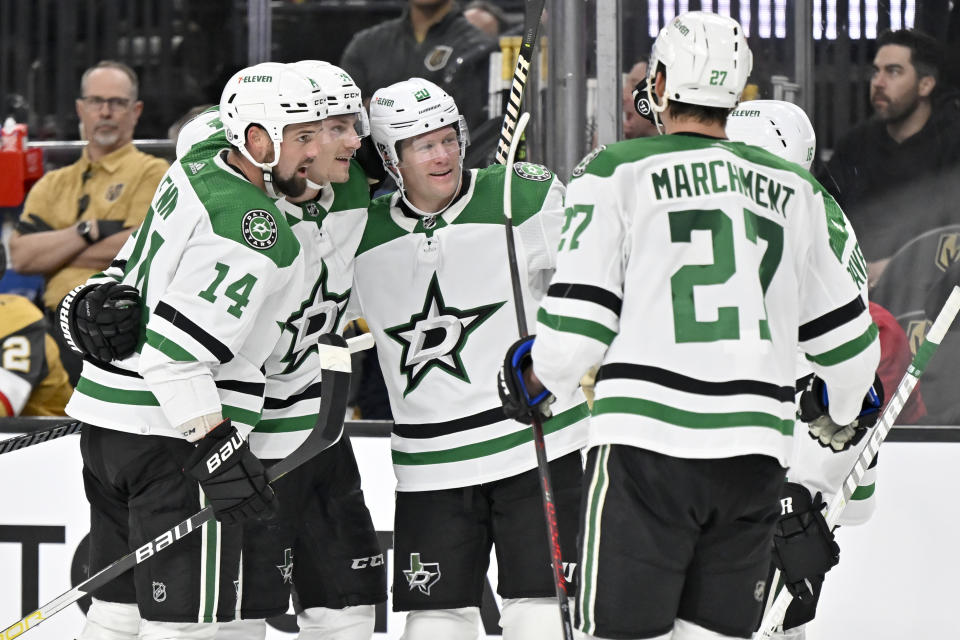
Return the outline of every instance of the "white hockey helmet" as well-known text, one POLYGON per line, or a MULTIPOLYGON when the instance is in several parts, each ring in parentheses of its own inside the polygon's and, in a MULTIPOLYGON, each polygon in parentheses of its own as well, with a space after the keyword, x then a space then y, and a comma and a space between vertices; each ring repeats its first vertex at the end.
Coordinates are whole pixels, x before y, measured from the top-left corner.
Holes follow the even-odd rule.
POLYGON ((682 14, 676 17, 661 30, 654 44, 648 70, 648 93, 652 94, 658 66, 661 62, 666 69, 666 82, 663 102, 659 103, 650 95, 651 107, 657 112, 664 112, 669 100, 710 107, 733 108, 738 102, 752 68, 752 54, 738 22, 732 18, 711 13, 695 11, 682 14))
POLYGON ((453 126, 458 136, 461 163, 469 140, 465 120, 461 115, 453 98, 436 84, 421 78, 411 78, 378 90, 374 93, 370 105, 370 121, 372 137, 386 169, 398 179, 400 159, 398 143, 402 140, 448 126, 453 126))
POLYGON ((286 64, 267 62, 248 67, 235 73, 227 83, 220 99, 220 115, 228 142, 239 150, 251 162, 266 172, 278 163, 284 126, 322 120, 327 116, 326 99, 320 86, 314 81, 286 64), (246 134, 248 127, 257 124, 266 131, 273 142, 274 154, 272 162, 257 162, 250 154, 246 147, 246 134))
POLYGON ((325 93, 327 109, 327 117, 341 115, 357 114, 356 130, 359 137, 366 137, 370 132, 369 119, 364 108, 360 89, 351 76, 342 69, 325 61, 311 60, 303 60, 291 64, 299 72, 317 82, 325 93))
POLYGON ((809 170, 814 157, 816 145, 816 134, 810 121, 803 109, 790 102, 774 100, 753 100, 741 104, 729 116, 726 127, 726 132, 729 139, 760 147, 782 158, 795 163, 809 170))

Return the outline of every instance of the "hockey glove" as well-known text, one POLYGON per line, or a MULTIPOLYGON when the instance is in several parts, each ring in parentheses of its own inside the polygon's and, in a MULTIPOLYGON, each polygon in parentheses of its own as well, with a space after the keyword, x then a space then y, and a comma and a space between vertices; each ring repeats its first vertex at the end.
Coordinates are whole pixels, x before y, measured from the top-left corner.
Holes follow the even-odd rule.
POLYGON ((61 302, 58 309, 59 327, 66 343, 77 353, 101 362, 124 359, 133 354, 139 339, 141 312, 139 293, 134 287, 114 282, 100 284, 80 285, 68 294, 61 302))
POLYGON ((549 405, 556 400, 547 388, 532 397, 523 378, 525 373, 532 365, 531 351, 535 336, 531 336, 521 339, 511 345, 508 350, 503 364, 498 374, 498 389, 504 412, 507 416, 525 424, 531 424, 536 415, 542 421, 553 416, 549 405))
POLYGON ((863 401, 860 413, 852 422, 846 425, 837 425, 830 417, 827 411, 829 400, 826 385, 818 376, 814 375, 800 396, 798 418, 808 424, 810 436, 818 441, 820 445, 835 452, 845 451, 860 442, 868 429, 876 424, 884 401, 884 392, 880 378, 876 375, 873 385, 868 391, 863 401))
POLYGON ((238 524, 247 520, 272 518, 277 512, 277 502, 274 492, 267 480, 265 470, 259 459, 253 455, 247 442, 231 424, 230 420, 226 419, 196 443, 196 448, 184 464, 184 471, 199 482, 218 520, 225 524, 238 524))
POLYGON ((785 585, 791 594, 802 602, 809 603, 815 598, 815 583, 822 582, 825 573, 838 563, 840 549, 826 523, 822 510, 826 506, 819 491, 812 499, 809 490, 801 484, 786 482, 781 493, 781 514, 777 522, 774 533, 772 559, 775 566, 782 572, 785 585))

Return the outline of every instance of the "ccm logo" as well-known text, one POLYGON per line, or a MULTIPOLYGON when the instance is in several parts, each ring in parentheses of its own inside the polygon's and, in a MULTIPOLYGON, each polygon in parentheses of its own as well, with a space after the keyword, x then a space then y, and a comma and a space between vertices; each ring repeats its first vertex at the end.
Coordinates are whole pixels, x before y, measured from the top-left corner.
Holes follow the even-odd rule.
POLYGON ((382 566, 384 563, 384 558, 383 554, 378 554, 374 556, 361 558, 356 558, 352 560, 351 569, 357 570, 372 567, 382 566))
POLYGON ((209 473, 213 473, 237 451, 240 449, 244 442, 243 438, 238 432, 234 431, 231 437, 216 451, 207 459, 206 464, 209 473))

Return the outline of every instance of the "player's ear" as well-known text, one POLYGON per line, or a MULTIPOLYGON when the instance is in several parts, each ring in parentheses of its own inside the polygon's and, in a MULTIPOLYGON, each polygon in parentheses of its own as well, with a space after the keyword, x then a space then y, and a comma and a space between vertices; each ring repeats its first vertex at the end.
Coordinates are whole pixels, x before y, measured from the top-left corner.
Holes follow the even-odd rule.
POLYGON ((921 97, 929 97, 932 93, 936 86, 936 80, 934 76, 930 75, 925 75, 920 78, 918 84, 918 92, 921 97))

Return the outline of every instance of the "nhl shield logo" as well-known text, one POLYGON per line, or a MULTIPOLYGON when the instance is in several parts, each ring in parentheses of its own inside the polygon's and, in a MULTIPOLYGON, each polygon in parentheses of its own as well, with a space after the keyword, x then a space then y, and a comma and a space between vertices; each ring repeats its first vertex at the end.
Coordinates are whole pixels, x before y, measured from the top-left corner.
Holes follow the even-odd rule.
POLYGON ((255 249, 264 250, 268 249, 276 243, 278 235, 277 225, 272 215, 266 210, 249 210, 242 219, 242 234, 245 241, 255 249))
POLYGON ((754 590, 754 599, 758 602, 763 602, 763 597, 765 592, 766 584, 765 580, 761 580, 756 583, 754 590))
POLYGON ((167 597, 166 587, 164 583, 155 581, 152 584, 152 594, 154 601, 159 603, 165 601, 167 597))

